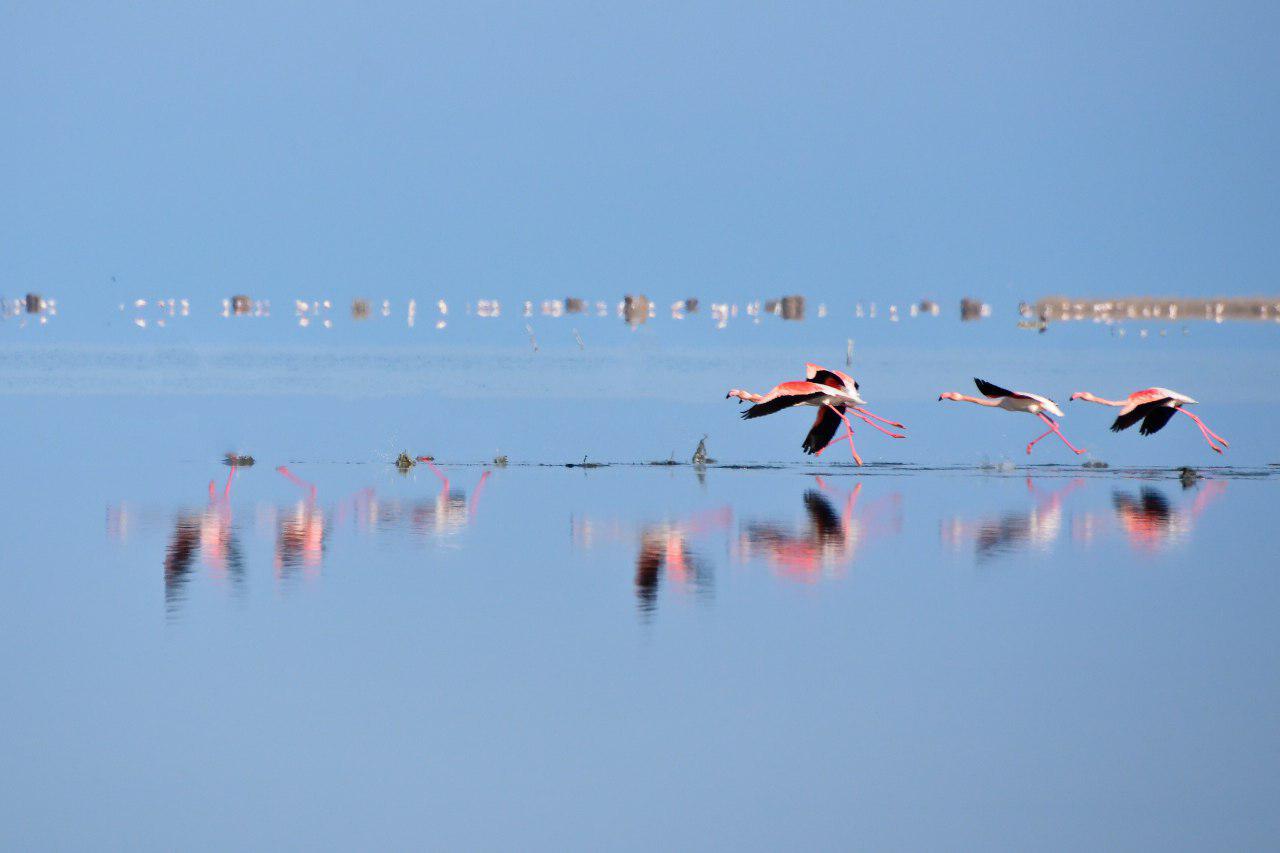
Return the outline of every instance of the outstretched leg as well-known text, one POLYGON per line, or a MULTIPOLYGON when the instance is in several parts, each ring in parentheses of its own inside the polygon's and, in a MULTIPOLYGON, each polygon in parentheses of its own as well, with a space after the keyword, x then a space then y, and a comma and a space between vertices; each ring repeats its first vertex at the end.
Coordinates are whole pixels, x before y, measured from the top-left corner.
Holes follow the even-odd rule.
POLYGON ((1035 444, 1055 431, 1051 428, 1050 428, 1026 445, 1026 453, 1030 455, 1035 444))
POLYGON ((1055 433, 1072 451, 1078 455, 1085 453, 1086 450, 1077 448, 1069 442, 1054 421, 1042 413, 1036 413, 1044 422, 1050 426, 1051 431, 1055 433))
POLYGON ((1176 409, 1194 420, 1197 424, 1211 447, 1215 452, 1222 453, 1222 450, 1215 445, 1213 440, 1215 439, 1222 444, 1224 448, 1229 447, 1229 443, 1206 426, 1200 418, 1181 406, 1176 409))
POLYGON ((891 421, 868 411, 868 410, 861 408, 855 408, 855 410, 874 419, 893 427, 901 429, 906 429, 905 425, 897 422, 891 421))
POLYGON ((852 426, 845 414, 829 404, 824 404, 842 419, 847 427, 847 431, 846 435, 850 446, 852 455, 857 465, 862 467, 863 461, 857 452, 854 443, 852 426))
POLYGON ((856 408, 850 409, 855 415, 860 417, 864 422, 885 434, 895 438, 905 438, 906 436, 901 434, 895 433, 885 429, 866 417, 866 413, 856 408))

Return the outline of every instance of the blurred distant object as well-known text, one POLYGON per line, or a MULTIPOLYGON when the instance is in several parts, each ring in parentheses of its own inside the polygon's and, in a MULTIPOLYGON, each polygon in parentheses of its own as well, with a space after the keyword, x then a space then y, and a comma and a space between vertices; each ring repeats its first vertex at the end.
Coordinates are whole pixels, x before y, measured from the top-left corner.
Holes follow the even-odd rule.
POLYGON ((362 298, 357 298, 353 300, 351 307, 351 317, 355 320, 366 320, 370 315, 371 310, 369 300, 362 298))
POLYGON ((410 470, 416 465, 416 461, 406 451, 402 451, 394 462, 396 468, 403 472, 410 470))
POLYGON ((224 455, 224 464, 233 467, 250 467, 255 464, 255 460, 253 456, 249 455, 242 455, 229 452, 224 455))
POLYGON ((976 299, 966 297, 961 300, 960 308, 961 320, 965 322, 979 320, 990 316, 990 306, 976 299))
POLYGON ((46 300, 37 293, 28 293, 23 296, 12 299, 0 298, 0 320, 11 317, 20 318, 18 326, 26 326, 28 316, 42 325, 47 324, 49 318, 57 315, 57 305, 56 300, 46 300))
POLYGON ((1140 321, 1181 322, 1191 320, 1204 320, 1219 323, 1227 320, 1280 322, 1280 296, 1224 297, 1204 299, 1163 297, 1129 297, 1109 299, 1073 299, 1062 296, 1051 296, 1039 300, 1028 308, 1029 312, 1047 322, 1087 321, 1105 323, 1140 321))
POLYGON ((326 316, 334 304, 328 299, 308 302, 308 301, 295 299, 294 304, 298 325, 305 328, 311 325, 313 321, 319 321, 318 325, 327 329, 332 328, 332 320, 326 316))
POLYGON ((587 304, 581 298, 569 297, 564 300, 564 311, 568 314, 580 314, 584 312, 587 304))
POLYGON ((938 316, 940 313, 940 306, 932 300, 925 299, 920 301, 917 307, 920 314, 921 313, 926 313, 932 316, 938 316))
POLYGON ((765 312, 777 315, 786 320, 792 320, 803 321, 805 312, 805 298, 800 295, 790 295, 774 300, 767 300, 764 305, 765 312))
POLYGON ((624 299, 622 310, 623 318, 630 326, 635 327, 646 322, 650 318, 651 306, 650 300, 645 295, 635 295, 627 294, 624 299))
POLYGON ((237 316, 244 316, 265 317, 270 316, 270 303, 266 300, 253 300, 247 295, 239 294, 223 300, 222 317, 237 316))
POLYGON ((678 300, 671 305, 671 313, 673 319, 681 320, 685 318, 687 314, 697 313, 699 302, 698 298, 686 298, 688 299, 678 300))

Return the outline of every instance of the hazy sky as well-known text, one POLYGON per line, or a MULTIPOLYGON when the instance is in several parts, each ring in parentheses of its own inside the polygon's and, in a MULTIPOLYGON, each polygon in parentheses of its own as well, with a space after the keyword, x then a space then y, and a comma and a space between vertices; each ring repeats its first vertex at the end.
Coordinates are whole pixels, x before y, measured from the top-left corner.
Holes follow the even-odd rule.
POLYGON ((0 290, 36 288, 62 296, 158 290, 201 298, 242 289, 286 299, 300 292, 512 297, 643 290, 657 296, 804 292, 888 298, 908 291, 949 299, 973 290, 996 299, 1054 292, 1271 293, 1280 261, 1280 6, 1265 4, 1105 4, 559 4, 11 3, 0 5, 0 162, 4 162, 0 290))

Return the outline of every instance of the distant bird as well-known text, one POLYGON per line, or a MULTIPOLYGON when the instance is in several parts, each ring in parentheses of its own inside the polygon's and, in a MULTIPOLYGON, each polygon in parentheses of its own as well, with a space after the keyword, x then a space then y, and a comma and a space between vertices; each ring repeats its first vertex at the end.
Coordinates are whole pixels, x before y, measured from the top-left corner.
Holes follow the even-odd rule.
POLYGON ((984 406, 1001 408, 1007 411, 1027 413, 1037 416, 1050 427, 1047 431, 1026 445, 1026 453, 1030 454, 1035 444, 1052 433, 1057 435, 1074 453, 1081 454, 1087 451, 1077 448, 1069 442, 1059 429, 1057 423, 1044 413, 1049 412, 1060 417, 1065 416, 1057 404, 1049 398, 1028 392, 1013 392, 992 384, 976 377, 975 384, 985 398, 977 398, 953 392, 945 392, 939 396, 939 400, 965 401, 984 406))
POLYGON ((1182 407, 1198 402, 1188 396, 1166 388, 1154 387, 1134 392, 1123 400, 1110 400, 1098 397, 1089 392, 1077 392, 1072 395, 1071 400, 1079 399, 1103 405, 1119 407, 1123 409, 1110 428, 1114 432, 1122 431, 1141 421, 1140 435, 1151 435, 1159 431, 1170 421, 1174 414, 1180 411, 1195 421, 1212 450, 1220 454, 1229 446, 1228 442, 1209 429, 1200 418, 1182 407))
POLYGON ((764 416, 796 406, 805 405, 819 407, 819 412, 802 445, 803 452, 819 456, 829 445, 837 433, 841 420, 845 425, 852 456, 860 467, 863 463, 853 442, 853 429, 845 412, 853 414, 881 432, 896 438, 905 438, 905 435, 891 432, 875 423, 874 419, 898 428, 905 427, 864 410, 865 403, 859 392, 860 386, 852 377, 842 372, 824 368, 814 364, 806 364, 806 380, 780 383, 763 396, 735 388, 728 392, 726 398, 736 397, 755 404, 745 411, 741 417, 748 419, 764 416))

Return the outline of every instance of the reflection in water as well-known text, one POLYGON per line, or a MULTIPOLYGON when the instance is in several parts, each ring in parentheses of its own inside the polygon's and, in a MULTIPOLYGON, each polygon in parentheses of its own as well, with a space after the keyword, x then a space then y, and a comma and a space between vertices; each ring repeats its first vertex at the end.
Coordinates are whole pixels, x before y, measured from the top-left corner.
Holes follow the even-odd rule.
POLYGON ((171 615, 175 613, 185 598, 185 589, 190 579, 197 556, 201 556, 216 578, 227 578, 236 590, 242 587, 244 575, 242 554, 234 534, 230 500, 231 485, 238 469, 232 467, 220 495, 212 480, 208 487, 209 498, 207 507, 200 513, 180 512, 175 519, 173 533, 166 548, 164 563, 164 580, 166 611, 171 615))
POLYGON ((306 497, 280 516, 276 534, 274 564, 278 579, 286 577, 296 568, 301 567, 309 577, 317 574, 323 561, 326 536, 326 526, 324 513, 317 505, 317 487, 293 474, 286 466, 279 466, 276 470, 305 492, 306 497))
POLYGON ((900 496, 895 493, 858 509, 858 498, 864 484, 859 483, 845 495, 839 514, 824 493, 832 491, 819 476, 816 480, 819 490, 807 490, 802 498, 808 523, 796 532, 781 524, 772 522, 755 522, 743 525, 738 540, 738 556, 744 562, 761 555, 781 576, 811 582, 823 576, 840 577, 853 560, 857 549, 870 538, 883 533, 899 534, 901 530, 900 496))
POLYGON ((732 511, 728 506, 714 510, 695 514, 679 520, 641 526, 638 534, 625 525, 600 523, 587 519, 570 518, 571 537, 577 546, 589 549, 600 543, 638 536, 639 546, 635 564, 634 585, 637 607, 642 617, 651 617, 656 610, 659 591, 665 574, 679 591, 692 591, 699 598, 709 599, 713 592, 713 572, 711 567, 691 546, 690 541, 727 527, 732 522, 732 511))
MULTIPOLYGON (((663 595, 678 594, 709 602, 715 591, 714 561, 709 559, 706 538, 723 535, 724 547, 732 563, 764 562, 778 577, 807 582, 843 577, 865 544, 881 534, 899 535, 902 528, 902 498, 896 492, 868 502, 862 481, 846 492, 815 476, 814 486, 801 491, 802 521, 767 516, 733 525, 734 504, 655 522, 599 521, 590 517, 570 517, 572 546, 589 550, 603 543, 625 543, 628 582, 641 618, 653 617, 663 595)), ((1202 511, 1222 496, 1229 481, 1205 479, 1184 493, 1166 484, 1075 477, 1069 480, 1027 477, 1024 485, 1006 481, 1018 506, 971 518, 943 510, 939 540, 944 548, 972 553, 979 561, 1038 551, 1081 555, 1122 537, 1135 552, 1152 553, 1187 542, 1202 511), (1068 501, 1080 489, 1087 493, 1068 501)), ((264 568, 269 562, 281 586, 320 577, 335 535, 382 536, 405 543, 452 541, 473 522, 492 472, 483 470, 470 495, 453 487, 448 476, 433 463, 427 463, 440 483, 428 496, 416 499, 381 499, 373 487, 361 488, 335 503, 321 502, 319 488, 283 466, 276 471, 302 492, 294 504, 261 503, 249 525, 260 534, 264 568)), ((146 530, 165 530, 163 569, 166 609, 171 615, 181 609, 203 566, 209 577, 238 593, 246 587, 245 558, 238 537, 245 533, 233 520, 230 491, 243 470, 232 468, 220 488, 210 482, 208 504, 199 510, 140 511, 125 502, 107 507, 106 533, 122 545, 146 530)), ((793 506, 797 495, 785 488, 761 506, 793 506)), ((939 488, 923 479, 899 480, 904 488, 939 488)), ((963 489, 950 497, 964 506, 971 496, 963 489)), ((535 539, 524 547, 545 551, 553 546, 535 539)))
MULTIPOLYGON (((450 535, 461 531, 474 519, 484 487, 491 473, 488 469, 483 471, 469 502, 464 492, 452 490, 448 477, 430 460, 424 460, 441 482, 441 487, 433 502, 417 502, 409 511, 412 531, 419 534, 450 535)), ((394 507, 395 514, 399 514, 400 508, 397 503, 394 507)))
POLYGON ((973 541, 976 557, 981 560, 1007 553, 1031 549, 1046 550, 1055 543, 1061 532, 1063 520, 1063 502, 1066 496, 1082 487, 1086 482, 1080 478, 1075 478, 1058 488, 1047 491, 1038 488, 1031 477, 1026 477, 1026 488, 1036 501, 1031 510, 1009 512, 976 521, 967 521, 956 515, 943 521, 941 529, 942 542, 954 549, 959 549, 967 542, 973 541))
POLYGON ((1173 506, 1167 495, 1155 485, 1144 485, 1137 496, 1118 490, 1113 491, 1112 498, 1116 518, 1130 545, 1134 550, 1151 553, 1182 542, 1190 535, 1195 521, 1208 505, 1218 498, 1227 486, 1226 480, 1204 482, 1198 490, 1190 508, 1185 510, 1173 506))

